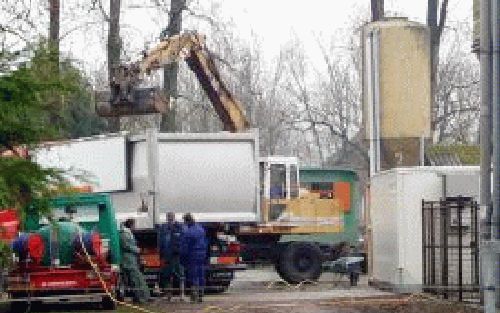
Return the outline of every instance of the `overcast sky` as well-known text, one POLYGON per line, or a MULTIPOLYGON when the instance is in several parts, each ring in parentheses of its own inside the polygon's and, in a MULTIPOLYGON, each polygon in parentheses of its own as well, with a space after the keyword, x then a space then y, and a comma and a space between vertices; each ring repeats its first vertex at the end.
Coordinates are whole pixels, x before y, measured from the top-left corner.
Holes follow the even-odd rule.
MULTIPOLYGON (((340 41, 347 36, 347 32, 357 20, 369 16, 369 0, 214 0, 220 4, 219 11, 225 20, 232 20, 237 32, 243 37, 250 41, 252 33, 259 39, 265 59, 270 60, 279 53, 279 48, 294 36, 304 43, 309 59, 313 61, 321 57, 316 40, 318 37, 329 40, 333 38, 340 41)), ((166 26, 166 16, 158 12, 152 13, 152 10, 135 8, 151 2, 144 0, 122 0, 122 34, 125 44, 129 50, 138 52, 143 49, 146 42, 154 42, 162 28, 166 26)), ((106 58, 105 45, 101 40, 105 38, 106 27, 94 27, 102 36, 95 36, 95 29, 93 33, 85 29, 74 33, 63 41, 62 49, 71 53, 74 58, 83 60, 86 71, 92 72, 103 66, 106 58)), ((396 14, 406 16, 413 20, 425 23, 427 0, 385 0, 387 14, 392 15, 396 14)), ((459 21, 472 25, 472 0, 449 0, 448 20, 452 23, 459 21)), ((206 0, 198 0, 199 6, 209 8, 211 3, 206 0)))

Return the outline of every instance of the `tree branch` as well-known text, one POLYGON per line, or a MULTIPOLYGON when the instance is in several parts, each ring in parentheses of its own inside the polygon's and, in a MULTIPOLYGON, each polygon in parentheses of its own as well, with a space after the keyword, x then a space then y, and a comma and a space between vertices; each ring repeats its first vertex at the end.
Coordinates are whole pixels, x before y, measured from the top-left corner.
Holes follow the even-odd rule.
POLYGON ((105 21, 109 22, 110 19, 108 14, 106 12, 103 6, 102 1, 103 0, 97 0, 98 5, 102 15, 103 15, 103 16, 105 20, 105 21))
POLYGON ((60 36, 59 41, 61 41, 67 36, 71 33, 86 26, 87 26, 100 23, 101 22, 94 21, 92 22, 86 22, 76 26, 68 30, 63 34, 60 36))
POLYGON ((440 12, 439 23, 436 36, 438 41, 441 38, 442 32, 443 31, 446 20, 447 14, 448 0, 443 0, 442 4, 441 5, 440 12))
POLYGON ((447 119, 454 115, 459 113, 470 112, 479 112, 479 108, 475 107, 468 107, 466 108, 462 108, 451 110, 435 119, 433 122, 434 125, 437 125, 443 122, 447 119))
POLYGON ((218 26, 215 20, 211 17, 207 15, 203 14, 197 13, 193 10, 187 6, 185 6, 181 9, 185 11, 189 14, 189 15, 199 19, 207 21, 212 27, 216 27, 218 26))
POLYGON ((369 158, 366 149, 362 146, 357 143, 350 140, 346 135, 339 131, 335 129, 335 128, 332 124, 325 121, 318 121, 308 120, 310 121, 302 120, 297 120, 293 121, 288 122, 292 124, 299 123, 309 123, 311 126, 314 125, 326 126, 329 129, 330 133, 345 141, 348 144, 358 151, 363 158, 366 162, 369 162, 369 158))
POLYGON ((16 36, 25 42, 29 42, 28 38, 25 37, 20 33, 14 30, 8 26, 2 25, 0 23, 0 30, 1 32, 5 32, 16 36))

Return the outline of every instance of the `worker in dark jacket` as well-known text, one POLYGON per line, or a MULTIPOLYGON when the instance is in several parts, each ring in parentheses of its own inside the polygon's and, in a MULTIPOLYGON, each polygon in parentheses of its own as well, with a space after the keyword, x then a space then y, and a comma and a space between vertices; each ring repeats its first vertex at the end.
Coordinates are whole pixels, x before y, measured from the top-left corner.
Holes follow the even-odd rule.
POLYGON ((187 271, 187 275, 188 281, 191 285, 191 300, 193 301, 202 302, 202 298, 204 293, 205 279, 205 268, 207 253, 207 241, 205 231, 203 227, 200 224, 196 223, 192 215, 188 213, 183 216, 185 226, 181 242, 181 261, 184 265, 187 271))
POLYGON ((170 300, 172 296, 174 283, 174 279, 178 279, 180 284, 181 298, 182 300, 184 296, 184 269, 180 262, 180 250, 181 238, 183 230, 183 225, 175 220, 175 213, 169 212, 166 216, 166 223, 162 225, 159 230, 159 242, 160 256, 162 263, 162 269, 160 277, 160 288, 166 291, 167 299, 170 300))
POLYGON ((120 231, 120 244, 122 256, 121 265, 122 270, 128 282, 128 286, 133 292, 133 300, 137 303, 144 303, 150 301, 150 292, 143 275, 140 270, 138 260, 140 251, 137 245, 132 231, 135 225, 135 220, 131 219, 127 219, 121 226, 120 231))

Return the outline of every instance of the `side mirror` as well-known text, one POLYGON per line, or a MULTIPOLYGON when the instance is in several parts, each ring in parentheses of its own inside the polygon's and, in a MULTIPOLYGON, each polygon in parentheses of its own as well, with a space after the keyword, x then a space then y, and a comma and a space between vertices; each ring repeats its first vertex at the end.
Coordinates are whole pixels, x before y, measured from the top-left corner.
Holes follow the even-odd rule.
POLYGON ((75 214, 77 213, 77 209, 75 207, 68 205, 66 206, 65 206, 64 210, 66 214, 70 215, 71 214, 75 214))
POLYGON ((98 203, 98 208, 99 212, 101 212, 105 210, 106 208, 106 204, 102 203, 100 203, 99 205, 98 203))

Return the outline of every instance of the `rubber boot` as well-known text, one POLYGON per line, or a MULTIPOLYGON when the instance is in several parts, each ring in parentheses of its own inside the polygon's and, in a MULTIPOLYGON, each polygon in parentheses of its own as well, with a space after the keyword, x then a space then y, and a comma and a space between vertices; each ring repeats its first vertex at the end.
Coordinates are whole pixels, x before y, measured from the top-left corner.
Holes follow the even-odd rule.
POLYGON ((203 287, 199 287, 198 292, 198 297, 197 302, 201 303, 202 301, 203 303, 204 289, 203 287))
POLYGON ((166 291, 166 299, 169 303, 172 299, 172 296, 173 292, 172 287, 173 289, 173 278, 169 278, 169 285, 166 291))
POLYGON ((198 295, 199 289, 198 291, 198 286, 192 286, 191 289, 191 297, 190 299, 192 303, 199 301, 198 300, 198 295))
POLYGON ((181 278, 180 281, 180 300, 181 302, 185 302, 186 298, 185 297, 185 282, 184 278, 181 278))

